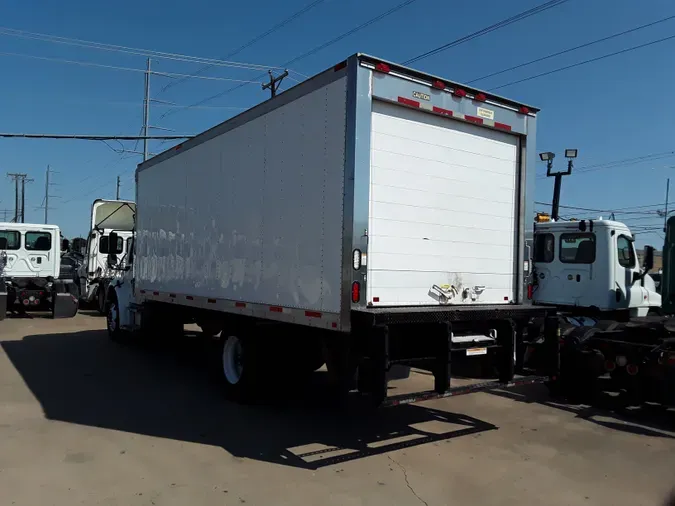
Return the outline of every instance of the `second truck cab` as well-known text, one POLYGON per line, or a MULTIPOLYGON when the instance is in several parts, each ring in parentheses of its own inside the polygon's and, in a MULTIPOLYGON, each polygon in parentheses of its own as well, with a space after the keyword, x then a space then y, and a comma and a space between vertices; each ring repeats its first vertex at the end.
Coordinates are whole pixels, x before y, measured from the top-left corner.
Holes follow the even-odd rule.
POLYGON ((630 317, 646 316, 650 309, 661 308, 661 295, 657 293, 654 281, 638 264, 633 235, 624 223, 600 219, 565 222, 538 223, 535 228, 534 247, 533 298, 534 304, 551 305, 573 309, 584 308, 605 313, 625 313, 630 317))
POLYGON ((96 302, 99 310, 104 313, 105 295, 108 282, 119 274, 119 270, 110 266, 108 261, 109 255, 114 255, 120 265, 126 263, 132 239, 136 207, 135 203, 130 201, 97 199, 92 205, 91 229, 87 241, 84 261, 78 272, 81 299, 86 302, 96 302), (116 234, 115 244, 110 244, 109 235, 113 230, 116 234))

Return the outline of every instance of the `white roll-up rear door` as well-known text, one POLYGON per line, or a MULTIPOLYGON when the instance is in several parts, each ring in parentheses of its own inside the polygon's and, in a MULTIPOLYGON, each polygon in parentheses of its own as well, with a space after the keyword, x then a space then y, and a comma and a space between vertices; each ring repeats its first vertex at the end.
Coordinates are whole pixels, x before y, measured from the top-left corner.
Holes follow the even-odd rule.
POLYGON ((438 304, 429 292, 434 284, 448 290, 453 286, 459 294, 456 303, 507 303, 513 301, 515 281, 515 260, 518 146, 518 138, 514 135, 392 104, 374 101, 372 116, 370 210, 369 224, 367 300, 377 306, 438 304))

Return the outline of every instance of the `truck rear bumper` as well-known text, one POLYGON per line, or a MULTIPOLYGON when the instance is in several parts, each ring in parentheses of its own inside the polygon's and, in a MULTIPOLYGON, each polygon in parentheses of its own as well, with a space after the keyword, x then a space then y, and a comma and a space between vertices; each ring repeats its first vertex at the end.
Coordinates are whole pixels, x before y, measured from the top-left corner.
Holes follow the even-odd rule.
POLYGON ((471 305, 419 306, 366 308, 353 310, 353 318, 357 320, 362 324, 379 325, 450 322, 504 320, 522 320, 537 317, 544 317, 552 309, 526 304, 506 304, 502 305, 471 305))

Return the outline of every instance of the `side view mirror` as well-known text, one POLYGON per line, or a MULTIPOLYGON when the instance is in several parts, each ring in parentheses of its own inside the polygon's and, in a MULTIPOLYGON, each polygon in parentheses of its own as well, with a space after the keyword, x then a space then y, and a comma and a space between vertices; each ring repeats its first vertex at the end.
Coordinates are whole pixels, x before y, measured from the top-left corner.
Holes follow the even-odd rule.
POLYGON ((6 237, 0 237, 0 250, 6 250, 8 245, 8 242, 6 237))
POLYGON ((654 266, 654 258, 655 248, 651 246, 645 246, 644 249, 643 272, 648 273, 654 266))
POLYGON ((61 245, 61 251, 65 252, 70 250, 70 241, 67 239, 63 239, 61 245))

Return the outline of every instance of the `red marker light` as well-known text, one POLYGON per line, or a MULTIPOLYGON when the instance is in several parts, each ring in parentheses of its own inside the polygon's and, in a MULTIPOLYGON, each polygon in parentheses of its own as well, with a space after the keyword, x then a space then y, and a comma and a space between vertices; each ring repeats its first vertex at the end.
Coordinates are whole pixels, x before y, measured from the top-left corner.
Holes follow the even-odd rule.
POLYGON ((444 90, 446 86, 445 83, 439 80, 437 80, 432 83, 432 87, 436 89, 444 90))
POLYGON ((466 95, 466 91, 462 89, 458 88, 457 88, 451 93, 455 96, 460 97, 465 97, 466 95))
POLYGON ((482 102, 485 102, 487 99, 486 95, 482 93, 479 93, 475 95, 474 100, 482 102))
POLYGON ((384 63, 379 63, 375 65, 375 70, 379 72, 385 73, 389 73, 390 71, 390 66, 384 63))
POLYGON ((520 113, 525 115, 529 114, 530 111, 528 107, 524 106, 520 106, 519 111, 520 113))

